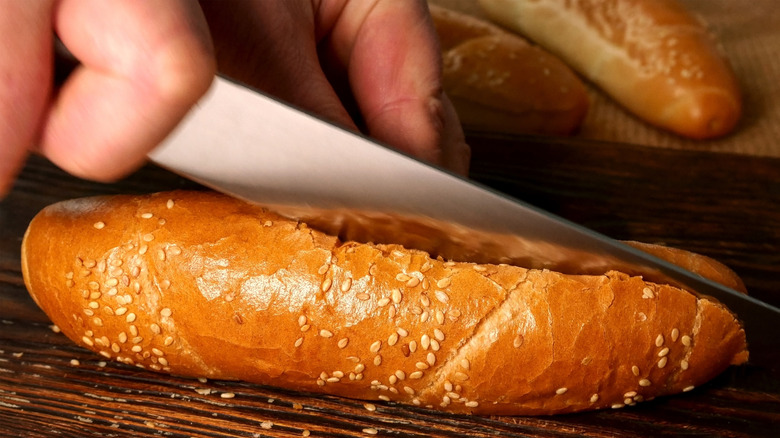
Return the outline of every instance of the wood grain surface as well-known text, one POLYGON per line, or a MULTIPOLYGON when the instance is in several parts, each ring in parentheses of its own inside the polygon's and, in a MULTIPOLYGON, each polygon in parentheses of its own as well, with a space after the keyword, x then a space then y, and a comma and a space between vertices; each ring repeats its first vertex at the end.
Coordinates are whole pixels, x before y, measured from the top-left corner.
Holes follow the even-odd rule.
MULTIPOLYGON (((0 437, 92 437, 159 436, 174 437, 351 436, 544 437, 724 436, 729 437, 776 436, 780 430, 780 378, 750 366, 732 368, 706 385, 679 396, 660 398, 631 408, 549 417, 483 417, 450 415, 424 409, 397 406, 390 403, 373 403, 368 410, 364 402, 332 397, 324 397, 237 382, 201 381, 156 374, 120 364, 106 362, 52 331, 46 317, 29 298, 20 275, 19 245, 28 222, 42 207, 62 199, 106 193, 141 193, 197 186, 152 165, 115 184, 97 184, 70 177, 41 158, 31 158, 10 195, 0 203, 0 437)), ((471 133, 469 140, 474 150, 473 177, 481 182, 615 238, 664 243, 709 255, 731 266, 745 281, 752 296, 780 306, 780 160, 703 152, 690 152, 617 144, 533 138, 498 138, 471 133)))

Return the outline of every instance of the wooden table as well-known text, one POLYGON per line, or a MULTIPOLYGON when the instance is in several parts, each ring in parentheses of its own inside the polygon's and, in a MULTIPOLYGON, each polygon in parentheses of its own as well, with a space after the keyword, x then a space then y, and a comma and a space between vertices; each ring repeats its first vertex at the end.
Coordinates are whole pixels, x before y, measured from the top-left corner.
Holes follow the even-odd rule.
MULTIPOLYGON (((372 413, 359 401, 311 395, 241 383, 202 381, 159 375, 115 363, 107 363, 52 331, 46 318, 27 295, 20 272, 19 247, 27 223, 41 207, 61 199, 104 193, 137 193, 191 187, 191 183, 158 168, 147 167, 117 184, 94 184, 70 177, 40 158, 32 158, 11 193, 0 205, 0 436, 50 437, 121 436, 219 437, 238 436, 367 436, 375 430, 379 436, 508 436, 572 437, 685 435, 702 436, 771 436, 780 434, 780 379, 749 366, 730 369, 713 381, 686 394, 654 400, 632 408, 550 417, 469 417, 379 403, 372 413), (222 398, 225 392, 235 393, 235 398, 222 398)), ((474 149, 473 177, 484 183, 615 238, 664 243, 712 256, 735 269, 743 278, 753 296, 780 306, 780 160, 699 152, 676 151, 617 144, 606 144, 547 139, 501 139, 472 134, 469 139, 474 149)))

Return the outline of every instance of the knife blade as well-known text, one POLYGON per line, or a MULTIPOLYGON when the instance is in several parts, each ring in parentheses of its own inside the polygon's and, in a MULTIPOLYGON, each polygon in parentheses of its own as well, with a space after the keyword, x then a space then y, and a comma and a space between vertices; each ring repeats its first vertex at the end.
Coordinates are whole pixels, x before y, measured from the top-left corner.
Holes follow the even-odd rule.
POLYGON ((193 109, 176 129, 149 157, 157 164, 214 189, 265 206, 327 232, 357 240, 401 244, 448 258, 477 262, 510 263, 529 268, 546 268, 573 274, 601 274, 611 269, 659 282, 674 284, 702 295, 711 296, 729 307, 743 321, 751 351, 751 362, 777 373, 779 350, 772 334, 780 316, 780 309, 726 287, 595 232, 388 147, 228 79, 217 77, 208 94, 193 109))

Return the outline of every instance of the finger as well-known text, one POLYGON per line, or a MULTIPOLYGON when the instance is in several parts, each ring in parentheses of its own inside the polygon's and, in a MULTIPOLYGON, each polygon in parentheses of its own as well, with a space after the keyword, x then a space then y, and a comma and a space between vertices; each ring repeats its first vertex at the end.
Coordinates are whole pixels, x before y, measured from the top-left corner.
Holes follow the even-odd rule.
POLYGON ((51 13, 52 1, 33 1, 1 0, 0 5, 0 60, 0 140, 0 197, 7 193, 23 163, 31 145, 36 138, 50 90, 52 62, 51 13))
POLYGON ((354 129, 355 126, 323 72, 318 59, 313 12, 310 2, 268 1, 263 0, 234 2, 227 8, 221 0, 200 0, 212 33, 220 72, 228 76, 252 86, 305 110, 315 113, 335 123, 354 129))
POLYGON ((186 0, 171 0, 152 2, 121 0, 107 2, 100 0, 62 0, 54 12, 55 28, 64 44, 81 63, 63 86, 47 118, 40 145, 41 151, 61 168, 78 176, 100 180, 113 180, 133 170, 144 162, 146 154, 166 136, 207 89, 213 78, 215 69, 209 32, 197 4, 186 0))
MULTIPOLYGON (((347 68, 352 89, 370 134, 402 150, 436 163, 442 163, 446 154, 467 150, 458 124, 453 124, 441 91, 441 63, 437 40, 424 1, 406 0, 376 1, 370 2, 348 2, 333 28, 331 43, 347 68), (445 141, 458 142, 457 146, 445 146, 445 141)), ((454 162, 450 155, 447 162, 454 162)))

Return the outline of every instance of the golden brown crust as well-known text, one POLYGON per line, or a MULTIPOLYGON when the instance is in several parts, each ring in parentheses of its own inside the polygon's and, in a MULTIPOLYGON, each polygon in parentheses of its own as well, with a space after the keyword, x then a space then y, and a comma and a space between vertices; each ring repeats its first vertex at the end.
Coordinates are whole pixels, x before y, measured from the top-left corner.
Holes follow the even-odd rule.
POLYGON ((445 262, 399 246, 345 243, 262 209, 215 193, 175 192, 141 196, 118 196, 68 201, 45 208, 31 223, 23 243, 23 274, 32 297, 70 339, 108 358, 162 372, 188 376, 233 379, 370 400, 391 400, 455 412, 486 414, 547 414, 623 406, 661 395, 677 393, 707 381, 730 365, 746 360, 745 333, 728 309, 681 290, 613 272, 600 276, 580 276, 508 266, 445 262))
POLYGON ((565 61, 573 68, 596 84, 629 110, 650 123, 688 137, 702 139, 725 135, 733 130, 741 114, 741 98, 736 78, 706 27, 675 0, 480 0, 481 6, 492 19, 528 37, 565 61))
POLYGON ((488 131, 521 134, 571 134, 579 127, 587 112, 589 102, 585 86, 567 65, 555 57, 518 36, 482 20, 431 4, 431 13, 441 42, 443 62, 443 87, 452 101, 463 124, 468 128, 488 131))

